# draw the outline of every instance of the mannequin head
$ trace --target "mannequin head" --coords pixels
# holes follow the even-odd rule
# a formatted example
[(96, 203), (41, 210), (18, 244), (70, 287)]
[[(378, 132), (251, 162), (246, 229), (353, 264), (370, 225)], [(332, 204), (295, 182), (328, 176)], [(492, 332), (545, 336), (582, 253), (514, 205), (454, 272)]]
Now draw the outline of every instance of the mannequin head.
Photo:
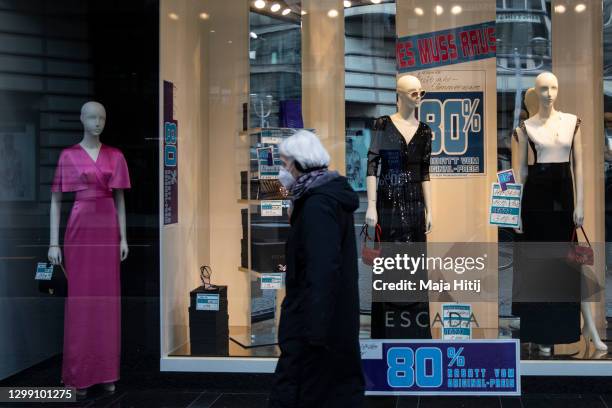
[(530, 88), (525, 92), (524, 102), (528, 112), (528, 117), (531, 117), (538, 113), (539, 107), (539, 103), (538, 96), (536, 92), (535, 88)]
[(99, 137), (104, 130), (106, 118), (106, 112), (104, 106), (97, 102), (91, 101), (86, 103), (82, 106), (80, 119), (84, 129), (85, 134), (97, 137)]
[(540, 108), (550, 109), (554, 104), (557, 98), (558, 92), (558, 81), (555, 75), (549, 72), (545, 72), (540, 74), (536, 77), (535, 86), (535, 90), (537, 95)]
[(418, 107), (425, 93), (422, 89), (420, 80), (417, 77), (409, 75), (405, 75), (398, 78), (397, 83), (398, 107), (399, 111), (404, 112), (411, 112), (417, 107)]

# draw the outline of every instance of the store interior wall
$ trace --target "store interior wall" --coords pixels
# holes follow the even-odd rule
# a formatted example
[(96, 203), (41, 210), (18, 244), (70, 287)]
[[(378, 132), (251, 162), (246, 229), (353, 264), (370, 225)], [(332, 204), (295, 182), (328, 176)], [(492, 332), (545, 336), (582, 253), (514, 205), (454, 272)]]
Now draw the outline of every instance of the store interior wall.
[[(200, 285), (199, 268), (204, 264), (212, 266), (214, 284), (228, 286), (228, 301), (231, 326), (247, 326), (250, 322), (250, 284), (248, 274), (237, 270), (240, 263), (241, 214), (238, 203), (239, 193), (239, 133), (242, 129), (242, 103), (248, 102), (248, 3), (240, 0), (222, 2), (211, 0), (162, 0), (160, 11), (161, 47), (160, 80), (172, 81), (175, 85), (174, 118), (178, 120), (179, 202), (178, 224), (164, 226), (162, 230), (162, 354), (167, 354), (186, 344), (189, 340), (188, 323), (189, 292)], [(245, 156), (242, 160), (247, 161), (248, 151), (241, 151)], [(204, 20), (200, 13), (205, 13), (209, 16)]]
[[(0, 76), (0, 135), (4, 138), (11, 134), (17, 141), (18, 155), (15, 184), (24, 193), (20, 201), (0, 201), (0, 353), (0, 380), (62, 352), (64, 299), (40, 294), (33, 278), (37, 262), (46, 261), (49, 238), (49, 214), (50, 186), (59, 154), (63, 148), (79, 142), (82, 132), (79, 116), (81, 105), (92, 98), (106, 105), (108, 119), (102, 142), (123, 150), (128, 161), (133, 187), (126, 195), (128, 238), (131, 248), (130, 257), (122, 266), (123, 316), (122, 355), (133, 357), (158, 350), (157, 289), (158, 285), (156, 245), (158, 205), (156, 176), (150, 181), (151, 172), (157, 169), (157, 141), (147, 141), (157, 130), (157, 1), (142, 0), (113, 4), (103, 1), (47, 0), (25, 1), (3, 1), (0, 13), (0, 58), (2, 65)], [(66, 223), (73, 197), (65, 195), (62, 211), (62, 227)]]
[[(583, 152), (584, 192), (584, 226), (590, 240), (596, 244), (597, 257), (593, 268), (599, 281), (605, 285), (605, 261), (602, 244), (605, 240), (604, 160), (605, 136), (603, 118), (603, 56), (602, 37), (603, 27), (602, 4), (600, 0), (583, 1), (586, 8), (583, 12), (577, 12), (575, 7), (566, 7), (566, 13), (553, 12), (552, 30), (553, 60), (553, 72), (559, 80), (559, 92), (556, 108), (561, 111), (575, 114), (582, 120), (581, 131)], [(605, 303), (605, 293), (602, 293), (602, 301), (592, 304), (596, 325), (601, 329), (605, 327), (606, 318)], [(567, 5), (561, 1), (553, 1), (552, 6), (553, 10), (560, 4)]]
[[(491, 185), (496, 179), (497, 166), (496, 91), (496, 62), (494, 57), (482, 60), (446, 66), (439, 69), (448, 70), (484, 70), (486, 74), (484, 94), (485, 102), (485, 176), (432, 178), (433, 224), (432, 232), (428, 236), (428, 242), (450, 243), (455, 242), (497, 243), (497, 228), (488, 225), (488, 213)], [(452, 4), (462, 7), (462, 12), (458, 14), (451, 14), (448, 6), (442, 15), (435, 15), (433, 2), (425, 0), (397, 0), (396, 30), (399, 37), (492, 21), (496, 19), (494, 1), (470, 0), (457, 1)], [(485, 336), (489, 338), (497, 338), (498, 317), (498, 302), (474, 302), (473, 312), (481, 328), (485, 328)], [(497, 271), (497, 253), (489, 253), (487, 263), (490, 271)], [(432, 302), (430, 306), (430, 314), (434, 315), (442, 310), (440, 304)], [(425, 11), (424, 16), (417, 16), (414, 11), (418, 7)], [(497, 282), (497, 275), (486, 277)], [(419, 72), (409, 74), (418, 76)]]

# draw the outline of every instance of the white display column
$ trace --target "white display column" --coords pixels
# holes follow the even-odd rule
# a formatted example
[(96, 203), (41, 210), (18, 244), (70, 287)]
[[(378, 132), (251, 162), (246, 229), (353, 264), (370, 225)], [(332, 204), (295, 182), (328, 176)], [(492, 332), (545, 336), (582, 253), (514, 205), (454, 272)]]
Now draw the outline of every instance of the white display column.
[[(579, 1), (552, 1), (552, 45), (553, 71), (559, 80), (560, 90), (556, 104), (561, 111), (575, 114), (582, 119), (581, 131), (583, 155), (584, 189), (584, 227), (592, 243), (596, 243), (596, 257), (593, 269), (595, 277), (601, 285), (605, 285), (605, 261), (603, 247), (605, 240), (605, 209), (603, 153), (605, 144), (603, 121), (603, 95), (602, 2), (594, 0)], [(596, 324), (601, 334), (605, 334), (604, 329), (606, 320), (605, 311), (605, 293), (601, 292), (603, 301), (591, 304)], [(579, 239), (583, 241), (582, 234)]]
[[(497, 243), (497, 228), (489, 225), (488, 218), (491, 185), (496, 179), (497, 164), (496, 85), (496, 59), (493, 57), (479, 60), (430, 68), (405, 73), (419, 77), (426, 91), (443, 91), (446, 80), (437, 78), (452, 77), (456, 89), (465, 90), (474, 85), (484, 93), (484, 150), (483, 154), (484, 174), (477, 175), (437, 176), (432, 173), (433, 230), (428, 236), (428, 243), (439, 243), (471, 242), (476, 243)], [(398, 37), (411, 36), (496, 21), (496, 2), (492, 0), (461, 0), (450, 3), (445, 1), (437, 2), (426, 0), (397, 0), (396, 27)], [(496, 300), (484, 302), (471, 302), (474, 314), (482, 330), (474, 330), (474, 337), (484, 336), (488, 338), (497, 338), (498, 306)], [(494, 288), (497, 284), (497, 256), (497, 252), (490, 250), (488, 254), (488, 275), (482, 277)], [(441, 314), (441, 303), (430, 302), (430, 315)], [(439, 324), (433, 324), (432, 331), (434, 337), (440, 335)], [(452, 72), (448, 76), (439, 72)]]
[(314, 128), (332, 157), (330, 167), (344, 174), (345, 170), (345, 97), (344, 46), (344, 16), (342, 0), (302, 0), (302, 10), (306, 13), (302, 17), (302, 109), (305, 128)]

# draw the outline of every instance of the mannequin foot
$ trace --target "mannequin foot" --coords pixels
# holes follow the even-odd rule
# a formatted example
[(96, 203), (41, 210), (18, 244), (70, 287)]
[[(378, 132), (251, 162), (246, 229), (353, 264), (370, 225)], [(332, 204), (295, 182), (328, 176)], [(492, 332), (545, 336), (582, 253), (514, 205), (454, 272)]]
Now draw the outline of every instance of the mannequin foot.
[(551, 345), (541, 344), (537, 344), (537, 347), (540, 354), (545, 355), (550, 355), (552, 350), (552, 346)]
[(104, 390), (107, 392), (111, 393), (115, 392), (116, 388), (114, 383), (104, 383), (103, 386)]
[(589, 330), (586, 326), (583, 330), (583, 336), (585, 340), (587, 348), (592, 340), (596, 350), (601, 351), (608, 351), (608, 346), (600, 339), (599, 335), (596, 330)]

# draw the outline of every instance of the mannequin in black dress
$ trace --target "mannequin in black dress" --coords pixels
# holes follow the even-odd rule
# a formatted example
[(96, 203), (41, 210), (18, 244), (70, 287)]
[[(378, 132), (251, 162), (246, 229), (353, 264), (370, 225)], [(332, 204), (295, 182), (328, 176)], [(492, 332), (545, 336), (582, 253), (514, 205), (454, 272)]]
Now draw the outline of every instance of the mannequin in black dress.
[[(398, 112), (392, 115), (379, 118), (376, 122), (368, 155), (367, 189), (368, 205), (366, 216), (366, 223), (373, 228), (378, 222), (382, 231), (381, 242), (426, 242), (426, 234), (432, 229), (431, 204), (431, 188), (429, 180), (429, 169), (431, 152), (432, 132), (428, 125), (417, 120), (414, 112), (425, 94), (417, 77), (406, 75), (397, 80)], [(431, 338), (428, 302), (398, 303), (377, 303), (372, 304), (372, 338)], [(426, 271), (421, 271), (421, 278), (426, 279)], [(382, 254), (387, 257), (394, 254)]]

